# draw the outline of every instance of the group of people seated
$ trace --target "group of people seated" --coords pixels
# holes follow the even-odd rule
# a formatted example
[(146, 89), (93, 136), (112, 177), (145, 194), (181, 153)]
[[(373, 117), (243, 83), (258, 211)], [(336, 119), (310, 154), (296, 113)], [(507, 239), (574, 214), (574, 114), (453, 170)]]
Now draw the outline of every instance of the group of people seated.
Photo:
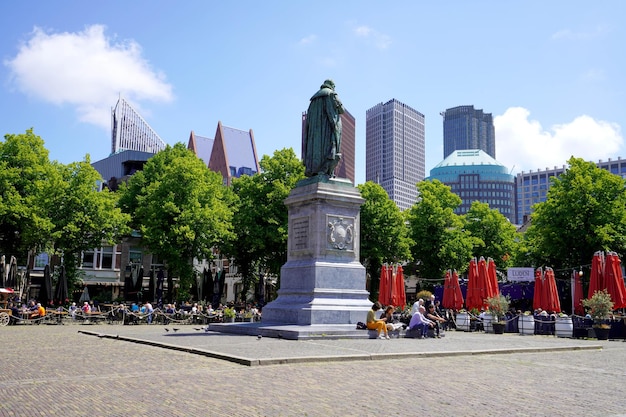
[[(123, 304), (118, 305), (112, 310), (116, 315), (124, 318), (124, 322), (130, 324), (136, 324), (145, 319), (146, 323), (151, 324), (157, 321), (168, 324), (172, 321), (178, 320), (187, 322), (191, 320), (195, 324), (205, 324), (211, 321), (219, 321), (223, 316), (223, 310), (228, 308), (220, 303), (215, 309), (211, 303), (206, 304), (185, 302), (179, 306), (174, 303), (169, 303), (160, 308), (154, 308), (150, 302), (145, 303), (132, 303), (129, 308)], [(253, 304), (247, 304), (245, 308), (238, 308), (236, 314), (242, 317), (253, 317), (258, 320), (261, 314), (260, 310)]]
[(35, 300), (30, 300), (27, 305), (23, 303), (20, 307), (18, 302), (10, 301), (6, 304), (6, 309), (11, 310), (11, 316), (10, 323), (13, 324), (19, 320), (34, 320), (34, 323), (37, 324), (46, 316), (46, 310), (40, 303)]
[(378, 311), (383, 309), (380, 302), (374, 303), (371, 309), (368, 313), (366, 321), (366, 327), (370, 330), (377, 330), (377, 338), (389, 340), (389, 332), (404, 328), (417, 332), (417, 338), (423, 338), (432, 337), (437, 338), (441, 338), (441, 330), (447, 328), (448, 319), (444, 318), (445, 314), (439, 309), (439, 303), (435, 301), (434, 294), (425, 306), (424, 299), (420, 299), (413, 304), (410, 314), (411, 317), (408, 326), (393, 317), (394, 307), (390, 305), (386, 307), (380, 317), (376, 317)]
[(444, 318), (444, 314), (440, 311), (438, 303), (435, 303), (434, 294), (425, 306), (424, 300), (420, 299), (413, 304), (411, 312), (411, 319), (409, 323), (409, 329), (417, 332), (417, 338), (426, 338), (430, 337), (439, 338), (441, 337), (441, 330), (447, 326), (448, 319)]

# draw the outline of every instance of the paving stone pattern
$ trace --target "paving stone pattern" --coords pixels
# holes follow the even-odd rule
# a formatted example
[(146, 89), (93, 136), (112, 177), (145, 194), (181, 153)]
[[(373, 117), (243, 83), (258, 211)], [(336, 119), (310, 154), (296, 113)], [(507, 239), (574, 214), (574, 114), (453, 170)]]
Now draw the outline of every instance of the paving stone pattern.
[[(626, 416), (626, 401), (623, 385), (626, 380), (626, 343), (619, 341), (573, 340), (542, 336), (497, 335), (450, 332), (443, 339), (349, 340), (295, 341), (205, 333), (190, 326), (180, 326), (179, 332), (164, 332), (163, 326), (102, 325), (31, 326), (25, 325), (0, 327), (0, 416), (91, 416), (401, 416)], [(158, 344), (192, 348), (252, 359), (283, 358), (276, 365), (244, 366), (230, 361), (159, 347)], [(97, 337), (83, 332), (99, 335), (120, 335), (150, 344), (140, 344), (107, 337)], [(531, 353), (501, 353), (515, 351), (520, 347)]]

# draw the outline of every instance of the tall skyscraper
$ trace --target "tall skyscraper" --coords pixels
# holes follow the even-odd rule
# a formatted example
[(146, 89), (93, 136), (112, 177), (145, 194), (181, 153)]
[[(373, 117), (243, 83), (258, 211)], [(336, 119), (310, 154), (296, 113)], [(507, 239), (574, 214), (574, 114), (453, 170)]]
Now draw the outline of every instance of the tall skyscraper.
[(493, 118), (491, 113), (485, 113), (481, 110), (474, 109), (474, 106), (458, 106), (447, 110), (441, 113), (443, 117), (444, 143), (444, 159), (457, 150), (463, 150), (478, 149), (482, 150), (495, 159), (496, 158), (495, 141), (495, 132), (493, 122)]
[[(355, 118), (351, 115), (349, 111), (345, 110), (341, 117), (342, 130), (340, 151), (342, 157), (334, 172), (336, 177), (349, 179), (355, 186)], [(304, 144), (306, 128), (306, 112), (302, 112), (302, 134), (301, 155), (301, 159), (304, 160)]]
[(414, 205), (418, 196), (416, 184), (425, 178), (425, 119), (424, 115), (410, 107), (394, 99), (384, 104), (380, 103), (366, 111), (366, 181), (370, 181), (380, 184), (401, 210), (406, 210)]

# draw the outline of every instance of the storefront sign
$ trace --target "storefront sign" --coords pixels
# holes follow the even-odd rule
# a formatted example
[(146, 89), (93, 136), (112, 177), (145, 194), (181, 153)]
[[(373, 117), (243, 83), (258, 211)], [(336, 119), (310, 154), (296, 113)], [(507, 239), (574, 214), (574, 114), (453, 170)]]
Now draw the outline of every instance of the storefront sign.
[(507, 277), (509, 281), (514, 282), (530, 282), (534, 281), (534, 268), (528, 268), (512, 267), (507, 269)]

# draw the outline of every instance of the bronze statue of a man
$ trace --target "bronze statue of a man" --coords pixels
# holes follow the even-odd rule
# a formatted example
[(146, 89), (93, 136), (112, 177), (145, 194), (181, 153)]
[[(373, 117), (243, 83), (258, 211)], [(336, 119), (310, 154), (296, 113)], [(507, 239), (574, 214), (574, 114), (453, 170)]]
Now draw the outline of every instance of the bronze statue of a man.
[(340, 115), (345, 112), (335, 90), (335, 83), (331, 80), (325, 80), (320, 89), (310, 100), (310, 104), (307, 112), (304, 142), (304, 150), (303, 155), (305, 167), (305, 175), (309, 177), (320, 175), (334, 176), (333, 172), (341, 157), (340, 149), (341, 141), (341, 120)]

